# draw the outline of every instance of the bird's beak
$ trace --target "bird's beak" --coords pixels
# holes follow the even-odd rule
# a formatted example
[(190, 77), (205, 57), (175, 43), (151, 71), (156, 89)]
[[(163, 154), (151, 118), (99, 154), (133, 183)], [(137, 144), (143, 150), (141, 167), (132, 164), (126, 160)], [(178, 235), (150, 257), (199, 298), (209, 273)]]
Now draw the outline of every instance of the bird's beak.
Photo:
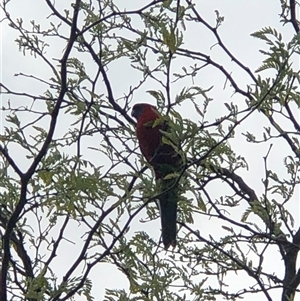
[(131, 112), (131, 116), (137, 119), (137, 110), (133, 108)]

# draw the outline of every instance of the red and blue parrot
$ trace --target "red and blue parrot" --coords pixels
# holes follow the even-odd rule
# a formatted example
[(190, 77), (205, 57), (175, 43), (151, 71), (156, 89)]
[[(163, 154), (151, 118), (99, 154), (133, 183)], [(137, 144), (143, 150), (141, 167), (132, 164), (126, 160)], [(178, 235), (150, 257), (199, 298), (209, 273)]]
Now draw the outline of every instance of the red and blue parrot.
[(163, 118), (162, 117), (155, 107), (149, 104), (144, 103), (134, 104), (131, 115), (136, 118), (137, 122), (136, 127), (136, 133), (140, 148), (143, 155), (153, 168), (157, 182), (160, 186), (161, 194), (159, 197), (159, 203), (161, 218), (162, 239), (165, 249), (176, 246), (176, 225), (177, 213), (178, 191), (177, 179), (166, 177), (169, 174), (180, 171), (181, 158), (171, 145), (163, 142), (163, 131), (166, 131), (167, 123), (158, 121)]

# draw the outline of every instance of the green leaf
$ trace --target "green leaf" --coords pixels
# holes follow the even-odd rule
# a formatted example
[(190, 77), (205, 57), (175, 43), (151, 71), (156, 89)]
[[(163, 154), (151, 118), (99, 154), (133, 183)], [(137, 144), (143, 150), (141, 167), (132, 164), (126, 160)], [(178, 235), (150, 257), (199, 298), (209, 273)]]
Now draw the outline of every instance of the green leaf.
[(169, 49), (172, 54), (176, 52), (177, 47), (176, 46), (176, 38), (175, 33), (173, 27), (172, 29), (171, 27), (169, 32), (164, 26), (162, 30), (163, 39), (164, 43), (168, 46)]
[(168, 8), (171, 4), (173, 0), (167, 0), (163, 1), (163, 7)]
[(39, 172), (39, 175), (42, 180), (46, 186), (48, 186), (52, 183), (52, 179), (53, 175), (52, 172), (46, 171), (47, 170), (43, 170)]
[(197, 204), (198, 208), (204, 212), (207, 212), (207, 208), (203, 200), (200, 195), (199, 195), (197, 199)]

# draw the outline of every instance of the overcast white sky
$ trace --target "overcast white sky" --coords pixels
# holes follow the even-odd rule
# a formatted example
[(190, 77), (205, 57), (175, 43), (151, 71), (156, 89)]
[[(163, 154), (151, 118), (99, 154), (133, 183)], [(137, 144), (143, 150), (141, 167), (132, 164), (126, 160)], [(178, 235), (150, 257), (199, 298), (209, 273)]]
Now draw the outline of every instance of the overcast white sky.
[[(216, 10), (225, 18), (224, 24), (220, 27), (219, 32), (225, 45), (236, 57), (253, 71), (260, 66), (262, 58), (258, 50), (267, 46), (261, 41), (250, 36), (250, 34), (264, 27), (270, 26), (278, 29), (283, 35), (285, 42), (289, 42), (295, 33), (291, 25), (282, 26), (279, 22), (280, 6), (280, 0), (197, 0), (197, 7), (205, 20), (211, 24), (215, 24)], [(16, 32), (7, 26), (7, 22), (1, 22), (1, 68), (0, 81), (13, 90), (33, 94), (43, 94), (45, 86), (35, 83), (32, 79), (16, 76), (17, 73), (33, 74), (48, 80), (52, 75), (51, 70), (43, 66), (39, 60), (22, 53), (15, 42)], [(255, 188), (258, 195), (263, 192), (263, 186), (261, 180), (264, 176), (263, 156), (265, 156), (269, 148), (269, 144), (257, 145), (246, 144), (240, 133), (247, 129), (261, 137), (261, 128), (265, 121), (261, 115), (252, 115), (237, 131), (237, 139), (231, 143), (236, 152), (245, 157), (249, 164), (249, 171), (240, 172), (249, 185)], [(210, 32), (197, 24), (187, 24), (183, 47), (205, 52), (229, 70), (243, 88), (251, 82), (249, 76), (228, 59), (217, 45), (211, 48), (216, 42)], [(215, 99), (211, 106), (209, 113), (212, 121), (226, 112), (224, 102), (234, 101), (240, 103), (245, 102), (241, 96), (233, 95), (231, 89), (223, 89), (226, 80), (220, 73), (212, 69), (208, 69), (201, 77), (197, 77), (197, 84), (204, 88), (214, 86), (210, 96)], [(46, 28), (51, 19), (46, 19), (49, 14), (49, 10), (43, 0), (11, 0), (9, 4), (10, 14), (13, 18), (23, 18), (24, 24), (28, 25), (30, 20), (34, 20)], [(116, 100), (128, 92), (130, 87), (136, 85), (140, 79), (140, 75), (131, 69), (126, 61), (117, 61), (109, 67), (109, 74)], [(104, 288), (128, 288), (128, 284), (124, 277), (111, 266), (106, 269), (99, 265), (93, 271), (91, 275), (97, 284), (93, 289), (95, 300), (103, 299)], [(275, 169), (279, 174), (283, 172), (282, 163), (284, 156), (290, 152), (286, 144), (274, 145), (269, 157), (269, 167)], [(55, 265), (56, 273), (63, 275), (66, 270), (72, 262), (74, 246), (67, 242), (63, 242), (66, 251), (60, 253)], [(155, 103), (153, 98), (145, 91), (156, 89), (155, 84), (150, 81), (134, 94), (133, 103), (144, 102)], [(217, 236), (223, 233), (219, 224), (212, 224), (207, 220), (196, 221), (202, 235), (211, 234)], [(65, 45), (53, 39), (53, 43), (48, 39), (50, 46), (47, 51), (47, 55), (50, 60), (61, 57)], [(127, 11), (139, 8), (149, 2), (138, 0), (119, 0), (120, 9), (124, 7)], [(18, 148), (12, 148), (11, 154), (20, 166), (22, 170), (26, 170), (30, 162), (20, 153)], [(159, 221), (148, 224), (142, 224), (136, 221), (136, 226), (150, 232), (153, 237), (159, 235)], [(299, 195), (295, 195), (294, 201), (289, 204), (295, 214), (296, 224), (295, 228), (299, 227)], [(68, 239), (75, 241), (83, 232), (74, 222), (74, 228), (69, 230)], [(180, 112), (183, 116), (194, 119), (198, 117), (189, 107), (181, 107)], [(279, 259), (278, 253), (274, 252), (270, 256), (266, 264), (270, 269), (274, 271), (274, 261)], [(243, 277), (238, 276), (232, 276), (232, 286), (244, 285)], [(24, 98), (18, 97), (10, 97), (11, 103), (17, 106), (24, 103)], [(71, 121), (62, 116), (59, 120), (62, 130), (66, 128)], [(176, 60), (173, 64), (173, 71), (180, 71), (182, 67), (182, 60)], [(183, 87), (181, 83), (172, 87), (172, 95), (175, 96)], [(95, 72), (94, 63), (90, 60), (86, 62), (86, 69)], [(68, 8), (73, 1), (66, 0), (57, 4)], [(278, 261), (278, 270), (282, 277), (283, 264)], [(7, 96), (0, 96), (3, 104), (7, 102)], [(45, 120), (40, 125), (47, 127), (49, 120)], [(249, 296), (243, 300), (249, 301), (253, 300), (254, 296)], [(31, 116), (24, 114), (22, 118), (30, 120)], [(215, 189), (215, 197), (223, 193)], [(280, 300), (276, 292), (273, 296), (274, 300)], [(63, 135), (64, 131), (60, 133), (58, 128), (56, 137)], [(295, 66), (299, 65), (299, 60), (295, 57)], [(86, 149), (86, 156), (93, 154)], [(267, 76), (271, 73), (265, 72), (262, 76)], [(2, 129), (5, 124), (2, 117)], [(96, 158), (94, 164), (100, 164)], [(37, 109), (41, 105), (35, 104)]]

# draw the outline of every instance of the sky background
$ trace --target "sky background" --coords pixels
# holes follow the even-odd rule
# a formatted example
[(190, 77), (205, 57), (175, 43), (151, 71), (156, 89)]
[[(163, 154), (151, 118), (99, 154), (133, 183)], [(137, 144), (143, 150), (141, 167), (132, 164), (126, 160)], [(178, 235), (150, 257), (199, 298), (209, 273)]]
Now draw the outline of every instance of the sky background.
[[(214, 0), (204, 1), (198, 0), (197, 7), (208, 24), (215, 25), (216, 9), (225, 19), (218, 32), (224, 43), (234, 56), (253, 71), (257, 69), (261, 64), (263, 57), (258, 49), (268, 49), (263, 41), (250, 36), (250, 34), (264, 27), (273, 27), (282, 33), (284, 42), (290, 41), (295, 33), (290, 23), (283, 27), (279, 22), (279, 15), (281, 11), (280, 1), (268, 0), (234, 0)], [(8, 26), (6, 22), (1, 22), (1, 72), (0, 76), (1, 82), (12, 90), (32, 94), (42, 94), (46, 86), (27, 77), (15, 76), (20, 73), (35, 75), (48, 81), (52, 74), (52, 70), (41, 63), (40, 59), (22, 53), (16, 44), (17, 32)], [(245, 138), (240, 134), (248, 130), (260, 137), (262, 126), (266, 121), (262, 115), (254, 114), (237, 129), (236, 139), (232, 140), (231, 144), (236, 153), (241, 154), (247, 161), (249, 165), (249, 170), (244, 170), (239, 173), (252, 188), (253, 186), (259, 196), (263, 191), (262, 179), (264, 176), (264, 169), (263, 158), (268, 152), (270, 144), (245, 144)], [(241, 87), (245, 89), (251, 81), (249, 75), (242, 71), (228, 58), (216, 43), (215, 39), (209, 31), (201, 25), (188, 23), (184, 35), (184, 48), (205, 52), (231, 72)], [(232, 89), (224, 89), (225, 77), (212, 68), (208, 68), (194, 80), (203, 88), (213, 87), (209, 96), (214, 99), (209, 108), (208, 119), (213, 120), (227, 112), (223, 102), (235, 102), (239, 104), (246, 103), (240, 95), (233, 94)], [(12, 0), (8, 5), (12, 19), (22, 18), (25, 26), (32, 20), (47, 28), (52, 20), (49, 16), (50, 12), (44, 1), (36, 0)], [(131, 68), (129, 62), (125, 60), (118, 60), (110, 65), (108, 73), (113, 89), (115, 99), (121, 98), (129, 91), (131, 86), (137, 85), (141, 79), (140, 74)], [(111, 265), (102, 264), (95, 267), (90, 276), (96, 282), (93, 291), (96, 300), (102, 300), (105, 288), (113, 288), (128, 289), (128, 281)], [(53, 269), (59, 274), (63, 275), (77, 255), (74, 251), (75, 246), (66, 240), (61, 247), (63, 251), (54, 262)], [(290, 152), (288, 146), (278, 141), (271, 150), (268, 161), (269, 167), (281, 174), (285, 172), (282, 168), (282, 162), (285, 155)], [(215, 224), (205, 218), (195, 222), (202, 235), (212, 235), (216, 237), (224, 234), (220, 224)], [(157, 83), (149, 80), (142, 88), (135, 92), (132, 103), (147, 102), (155, 104), (155, 100), (145, 91), (158, 89)], [(61, 57), (65, 46), (64, 42), (59, 42), (54, 38), (48, 40), (47, 56), (52, 62)], [(132, 225), (131, 232), (142, 227), (153, 237), (159, 235), (159, 220), (147, 224), (140, 223), (138, 218)], [(273, 250), (266, 260), (266, 266), (282, 275), (283, 269), (279, 253)], [(30, 163), (17, 146), (10, 149), (10, 153), (21, 169), (25, 171)], [(121, 9), (132, 10), (142, 7), (148, 1), (126, 0), (115, 1)], [(21, 96), (9, 99), (14, 106), (25, 105), (32, 106), (37, 110), (43, 110), (44, 104), (37, 102), (33, 103)], [(83, 153), (86, 157), (94, 156), (93, 161), (97, 165), (102, 163), (101, 158), (96, 156), (88, 147), (99, 143), (92, 138), (85, 140), (86, 146)], [(68, 231), (68, 238), (80, 245), (78, 238), (84, 234), (85, 230), (79, 228), (76, 222)], [(67, 116), (61, 115), (55, 137), (59, 137), (65, 133), (64, 129), (74, 121)], [(299, 224), (299, 190), (292, 203), (287, 206), (295, 213), (296, 223), (295, 229)], [(181, 106), (180, 111), (183, 117), (194, 120), (198, 118), (191, 107)], [(232, 275), (232, 285), (236, 287), (245, 285), (244, 274)], [(96, 69), (92, 60), (82, 55), (82, 60), (90, 74), (94, 74)], [(173, 97), (186, 85), (193, 84), (184, 81), (177, 85), (173, 84), (171, 93)], [(182, 72), (183, 59), (176, 59), (172, 65), (172, 72)], [(71, 1), (58, 1), (57, 6), (61, 11), (65, 8), (70, 8)], [(32, 121), (32, 117), (25, 112), (22, 116), (24, 122)], [(218, 191), (218, 187), (212, 187), (216, 198), (225, 191)], [(49, 120), (45, 119), (40, 123), (40, 127), (48, 127)], [(2, 94), (0, 102), (6, 104), (9, 98)], [(295, 70), (299, 65), (299, 58), (294, 57)], [(260, 74), (264, 77), (270, 76), (271, 72), (266, 71)], [(2, 130), (6, 123), (2, 117), (1, 122)], [(137, 27), (141, 22), (137, 19), (133, 19)], [(241, 215), (241, 208), (232, 214)], [(244, 300), (253, 300), (253, 296), (248, 296)], [(98, 93), (104, 93), (100, 84)], [(274, 300), (279, 300), (275, 292), (273, 296)], [(152, 65), (157, 63), (154, 55)], [(69, 30), (65, 28), (66, 35)], [(75, 151), (70, 149), (70, 153)]]

